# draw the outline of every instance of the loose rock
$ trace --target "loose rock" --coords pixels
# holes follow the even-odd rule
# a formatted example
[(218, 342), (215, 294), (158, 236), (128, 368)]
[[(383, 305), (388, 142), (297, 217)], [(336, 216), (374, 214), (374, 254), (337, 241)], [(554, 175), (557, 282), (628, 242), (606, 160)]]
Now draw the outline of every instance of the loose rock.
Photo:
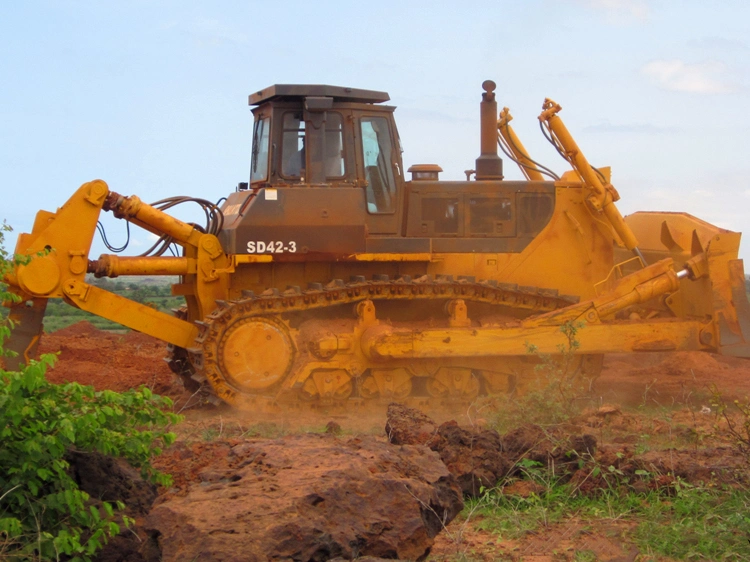
[(560, 427), (544, 429), (539, 426), (529, 424), (512, 431), (501, 437), (495, 430), (476, 428), (468, 429), (459, 427), (455, 421), (449, 421), (432, 430), (437, 424), (422, 412), (397, 404), (391, 404), (388, 409), (387, 434), (392, 443), (414, 443), (425, 444), (438, 453), (450, 472), (455, 475), (464, 494), (471, 497), (479, 495), (481, 489), (495, 486), (503, 477), (519, 473), (518, 460), (528, 459), (538, 462), (544, 467), (553, 466), (558, 474), (575, 472), (574, 464), (582, 457), (591, 458), (596, 449), (596, 438), (592, 435), (576, 433)]
[(342, 432), (342, 428), (341, 428), (340, 424), (332, 420), (333, 421), (329, 421), (326, 425), (326, 433), (338, 435)]
[(500, 435), (495, 431), (486, 429), (480, 430), (469, 430), (459, 427), (455, 421), (449, 421), (440, 426), (438, 432), (440, 439), (433, 448), (437, 451), (450, 472), (455, 475), (464, 494), (471, 497), (479, 496), (481, 488), (491, 488), (511, 470), (512, 464), (504, 453)]
[(268, 560), (325, 561), (338, 557), (350, 559), (365, 555), (391, 559), (422, 560), (428, 555), (434, 538), (462, 509), (461, 489), (435, 453), (420, 445), (395, 447), (373, 437), (342, 440), (330, 435), (294, 435), (271, 441), (245, 441), (232, 446), (222, 470), (212, 466), (211, 478), (201, 483), (192, 483), (186, 494), (168, 496), (151, 511), (146, 521), (148, 527), (158, 532), (164, 561), (264, 561)]
[(391, 443), (396, 444), (425, 445), (431, 448), (441, 440), (438, 434), (438, 425), (430, 418), (420, 411), (398, 403), (392, 403), (388, 406), (385, 430), (386, 435)]

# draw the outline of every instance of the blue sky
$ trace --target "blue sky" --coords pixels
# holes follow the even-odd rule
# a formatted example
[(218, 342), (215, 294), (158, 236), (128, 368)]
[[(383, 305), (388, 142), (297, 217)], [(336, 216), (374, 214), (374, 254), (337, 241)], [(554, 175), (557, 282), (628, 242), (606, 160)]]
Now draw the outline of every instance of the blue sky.
[[(115, 190), (151, 201), (176, 194), (219, 200), (248, 177), (251, 122), (247, 94), (275, 83), (324, 83), (388, 91), (395, 106), (405, 163), (438, 163), (445, 171), (443, 179), (461, 179), (479, 153), (478, 108), (483, 79), (496, 80), (499, 104), (510, 106), (515, 129), (534, 158), (560, 173), (567, 167), (540, 135), (537, 119), (545, 96), (563, 105), (562, 117), (593, 165), (611, 165), (623, 214), (641, 210), (685, 211), (730, 230), (749, 230), (750, 186), (747, 147), (750, 136), (750, 1), (565, 0), (485, 1), (214, 2), (128, 1), (4, 2), (0, 24), (0, 183), (4, 199), (0, 215), (17, 231), (29, 231), (37, 208), (56, 209), (82, 182), (101, 177)], [(113, 243), (124, 240), (124, 227), (109, 218), (104, 222)], [(520, 173), (506, 161), (506, 177), (520, 180)], [(137, 253), (148, 241), (140, 234), (132, 250)], [(750, 239), (745, 239), (741, 257), (750, 258)], [(104, 251), (98, 241), (92, 253)]]

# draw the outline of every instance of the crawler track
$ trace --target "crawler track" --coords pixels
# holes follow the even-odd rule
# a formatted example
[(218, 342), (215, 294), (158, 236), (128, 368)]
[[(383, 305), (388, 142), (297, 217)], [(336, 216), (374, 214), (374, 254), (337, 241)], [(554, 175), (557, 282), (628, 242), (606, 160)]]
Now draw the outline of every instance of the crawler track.
[[(356, 387), (355, 395), (367, 397), (387, 393), (394, 398), (400, 399), (411, 393), (414, 369), (402, 364), (393, 366), (392, 376), (384, 374), (385, 379), (397, 378), (390, 390), (385, 390), (379, 378), (377, 383), (361, 377), (370, 366), (362, 363), (361, 367), (344, 369), (337, 363), (325, 364), (331, 357), (316, 349), (306, 338), (307, 324), (301, 323), (300, 318), (328, 318), (320, 323), (325, 333), (335, 335), (344, 322), (348, 330), (354, 321), (353, 307), (369, 300), (379, 306), (397, 306), (400, 301), (421, 302), (431, 318), (446, 320), (445, 303), (459, 298), (469, 305), (481, 306), (485, 317), (495, 313), (513, 317), (526, 317), (562, 308), (578, 302), (578, 297), (561, 295), (556, 290), (476, 280), (469, 277), (454, 279), (449, 276), (389, 279), (386, 275), (376, 275), (371, 281), (356, 276), (348, 283), (335, 279), (326, 284), (313, 283), (305, 290), (292, 286), (285, 290), (269, 289), (260, 294), (245, 291), (240, 299), (218, 303), (219, 307), (198, 324), (200, 331), (195, 347), (188, 349), (170, 348), (170, 367), (192, 385), (202, 384), (222, 400), (236, 404), (245, 397), (262, 396), (278, 398), (282, 394), (298, 393), (302, 399), (319, 391), (320, 396), (325, 395), (322, 379), (318, 383), (318, 391), (311, 382), (304, 387), (289, 383), (309, 362), (315, 362), (328, 379), (339, 377), (343, 382), (330, 383), (329, 398), (336, 400), (348, 398)], [(428, 393), (435, 395), (445, 382), (439, 376), (428, 381)], [(469, 396), (479, 390), (478, 382), (467, 380), (463, 383)], [(187, 312), (183, 309), (177, 313), (185, 318)]]

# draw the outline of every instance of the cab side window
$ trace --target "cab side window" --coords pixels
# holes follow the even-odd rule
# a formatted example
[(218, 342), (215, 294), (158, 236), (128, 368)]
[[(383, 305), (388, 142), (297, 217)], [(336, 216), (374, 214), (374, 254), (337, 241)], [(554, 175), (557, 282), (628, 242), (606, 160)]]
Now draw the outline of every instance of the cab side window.
[(256, 121), (253, 134), (253, 142), (251, 162), (251, 182), (264, 181), (268, 179), (268, 169), (270, 130), (270, 117), (266, 117)]
[(392, 154), (393, 148), (388, 123), (384, 117), (362, 117), (360, 122), (361, 130), (361, 138), (365, 175), (367, 183), (366, 192), (366, 197), (368, 212), (377, 214), (394, 212), (396, 204), (395, 181), (392, 164)]
[(283, 121), (281, 167), (281, 175), (288, 178), (304, 178), (305, 162), (305, 124), (301, 113), (294, 113), (290, 112), (283, 115)]

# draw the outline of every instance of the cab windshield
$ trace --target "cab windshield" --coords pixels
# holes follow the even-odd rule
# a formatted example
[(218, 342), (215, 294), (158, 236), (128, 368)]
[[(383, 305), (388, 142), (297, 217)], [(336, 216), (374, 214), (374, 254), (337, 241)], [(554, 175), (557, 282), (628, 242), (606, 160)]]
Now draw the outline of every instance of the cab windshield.
[(395, 181), (392, 166), (392, 144), (387, 120), (382, 117), (362, 117), (361, 122), (361, 139), (367, 185), (365, 189), (368, 212), (377, 214), (395, 212)]

